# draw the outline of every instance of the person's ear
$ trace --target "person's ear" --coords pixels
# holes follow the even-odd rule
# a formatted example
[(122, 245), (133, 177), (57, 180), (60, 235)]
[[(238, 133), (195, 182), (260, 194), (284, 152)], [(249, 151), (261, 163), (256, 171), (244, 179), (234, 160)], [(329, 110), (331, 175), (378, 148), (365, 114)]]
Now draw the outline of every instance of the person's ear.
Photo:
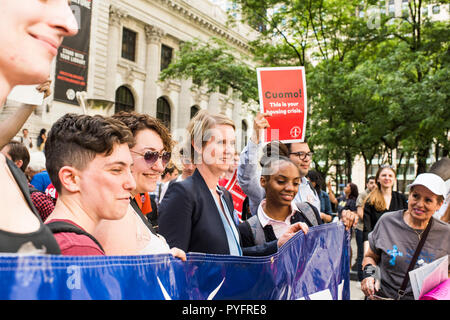
[(58, 175), (62, 188), (63, 188), (72, 193), (80, 191), (80, 183), (79, 170), (75, 169), (74, 167), (68, 166), (64, 166), (59, 170)]
[(266, 186), (268, 181), (267, 181), (265, 176), (261, 176), (260, 179), (261, 188), (262, 187), (265, 189)]

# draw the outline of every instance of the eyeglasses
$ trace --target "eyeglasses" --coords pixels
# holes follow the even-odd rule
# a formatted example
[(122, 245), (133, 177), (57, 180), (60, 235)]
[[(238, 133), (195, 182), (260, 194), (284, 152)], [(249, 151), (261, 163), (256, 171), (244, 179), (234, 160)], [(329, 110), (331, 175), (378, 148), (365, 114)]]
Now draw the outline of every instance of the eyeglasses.
[(156, 151), (147, 151), (143, 154), (132, 150), (131, 151), (139, 155), (143, 156), (144, 159), (149, 166), (153, 166), (157, 161), (160, 157), (162, 160), (162, 165), (165, 167), (169, 162), (171, 158), (171, 152), (164, 152), (160, 153)]
[(294, 155), (298, 157), (301, 160), (305, 160), (307, 156), (308, 157), (311, 159), (314, 153), (314, 152), (311, 151), (306, 153), (307, 152), (303, 152), (299, 151), (301, 152), (291, 152), (290, 155)]

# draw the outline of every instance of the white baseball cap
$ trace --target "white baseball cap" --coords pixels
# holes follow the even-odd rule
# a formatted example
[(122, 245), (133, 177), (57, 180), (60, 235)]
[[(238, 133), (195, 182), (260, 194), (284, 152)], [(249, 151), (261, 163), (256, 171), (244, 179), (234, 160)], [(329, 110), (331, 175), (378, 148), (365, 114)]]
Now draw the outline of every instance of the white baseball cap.
[(408, 185), (408, 189), (409, 188), (416, 185), (421, 185), (425, 187), (435, 194), (438, 195), (445, 196), (447, 192), (447, 189), (444, 180), (439, 176), (435, 174), (431, 173), (424, 173), (418, 175), (412, 184)]

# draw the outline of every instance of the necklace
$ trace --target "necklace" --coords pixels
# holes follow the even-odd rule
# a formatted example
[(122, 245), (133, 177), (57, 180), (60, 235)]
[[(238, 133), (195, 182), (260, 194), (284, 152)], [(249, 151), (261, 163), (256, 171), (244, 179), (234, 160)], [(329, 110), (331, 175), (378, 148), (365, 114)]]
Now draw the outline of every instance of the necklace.
[(428, 222), (424, 229), (419, 232), (413, 227), (412, 226), (413, 224), (411, 220), (411, 216), (409, 214), (408, 216), (408, 222), (410, 223), (408, 223), (413, 231), (415, 232), (418, 237), (419, 241), (421, 240), (422, 235), (426, 228), (429, 222), (428, 220)]
[(423, 229), (421, 232), (417, 232), (417, 230), (413, 228), (412, 229), (417, 235), (420, 242), (421, 238), (421, 237), (424, 231)]

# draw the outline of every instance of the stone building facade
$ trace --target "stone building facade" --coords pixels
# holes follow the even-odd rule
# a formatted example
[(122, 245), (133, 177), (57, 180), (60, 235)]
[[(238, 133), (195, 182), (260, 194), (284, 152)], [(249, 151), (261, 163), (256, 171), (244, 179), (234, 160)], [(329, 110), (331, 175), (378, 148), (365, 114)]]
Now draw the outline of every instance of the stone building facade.
[[(192, 80), (171, 80), (164, 82), (158, 81), (160, 71), (173, 59), (182, 42), (197, 39), (205, 42), (212, 37), (221, 38), (234, 48), (236, 53), (248, 54), (248, 41), (256, 37), (256, 31), (246, 25), (238, 24), (232, 27), (227, 25), (227, 15), (219, 6), (207, 0), (93, 0), (92, 5), (92, 15), (86, 97), (87, 114), (113, 115), (117, 110), (133, 110), (155, 116), (163, 120), (174, 136), (175, 140), (179, 141), (192, 115), (201, 109), (224, 113), (235, 121), (237, 132), (237, 147), (240, 151), (245, 144), (253, 122), (253, 117), (250, 110), (257, 110), (259, 106), (244, 104), (232, 96), (231, 89), (228, 94), (216, 93), (208, 94), (206, 88), (192, 90)], [(29, 129), (31, 137), (35, 140), (41, 128), (49, 128), (59, 117), (68, 112), (83, 113), (82, 107), (53, 100), (53, 95), (45, 100), (44, 105), (38, 108), (23, 127)], [(18, 107), (11, 104), (5, 107), (0, 115), (0, 119), (4, 119)], [(50, 77), (55, 80), (55, 63)]]

